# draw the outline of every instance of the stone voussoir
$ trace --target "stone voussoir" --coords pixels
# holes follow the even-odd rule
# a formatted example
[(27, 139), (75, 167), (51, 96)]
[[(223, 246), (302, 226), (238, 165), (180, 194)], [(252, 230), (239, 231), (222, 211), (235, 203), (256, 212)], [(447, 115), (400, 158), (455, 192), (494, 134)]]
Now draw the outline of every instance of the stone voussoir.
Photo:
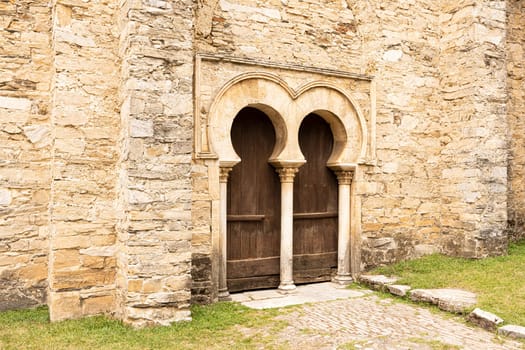
[(476, 294), (464, 290), (456, 289), (415, 289), (410, 292), (410, 300), (418, 302), (427, 302), (435, 305), (442, 310), (455, 313), (462, 313), (475, 306), (477, 301)]
[(364, 284), (375, 290), (384, 291), (388, 290), (387, 289), (387, 285), (390, 285), (395, 283), (399, 279), (396, 277), (389, 277), (382, 275), (362, 275), (359, 277), (359, 281)]
[(471, 322), (485, 329), (490, 330), (495, 330), (497, 326), (503, 323), (503, 319), (496, 315), (486, 311), (476, 308), (469, 314), (467, 319)]

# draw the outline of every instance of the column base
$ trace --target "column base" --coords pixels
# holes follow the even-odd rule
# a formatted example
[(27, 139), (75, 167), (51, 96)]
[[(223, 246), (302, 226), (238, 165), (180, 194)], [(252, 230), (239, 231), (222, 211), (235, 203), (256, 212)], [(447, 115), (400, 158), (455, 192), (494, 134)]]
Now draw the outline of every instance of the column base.
[(354, 281), (351, 275), (349, 274), (337, 274), (331, 281), (340, 285), (348, 285), (352, 283)]
[(219, 290), (218, 295), (218, 300), (221, 301), (231, 301), (232, 299), (230, 294), (228, 290), (226, 289), (224, 290)]
[(291, 294), (295, 292), (296, 291), (296, 287), (292, 280), (291, 282), (289, 282), (281, 283), (278, 288), (278, 292), (282, 294)]

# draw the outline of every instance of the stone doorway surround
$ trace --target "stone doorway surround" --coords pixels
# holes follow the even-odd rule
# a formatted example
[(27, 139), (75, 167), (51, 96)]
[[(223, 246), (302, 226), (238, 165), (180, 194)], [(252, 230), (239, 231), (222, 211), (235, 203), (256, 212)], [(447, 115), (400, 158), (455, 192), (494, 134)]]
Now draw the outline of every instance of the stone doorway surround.
[(360, 266), (360, 228), (361, 216), (360, 199), (356, 190), (360, 178), (360, 165), (375, 165), (375, 86), (372, 77), (340, 71), (213, 55), (198, 54), (195, 61), (195, 147), (194, 159), (208, 168), (208, 189), (211, 199), (211, 240), (212, 284), (215, 288), (213, 299), (227, 299), (229, 295), (226, 284), (227, 185), (229, 172), (240, 160), (231, 143), (230, 131), (234, 118), (243, 107), (255, 107), (268, 115), (274, 126), (276, 134), (276, 143), (269, 160), (279, 174), (281, 181), (281, 283), (279, 288), (285, 291), (294, 289), (293, 274), (293, 177), (305, 160), (298, 143), (298, 133), (302, 120), (311, 113), (319, 114), (330, 126), (334, 139), (334, 147), (326, 165), (337, 174), (339, 199), (338, 246), (338, 268), (335, 280), (343, 285), (359, 274)]

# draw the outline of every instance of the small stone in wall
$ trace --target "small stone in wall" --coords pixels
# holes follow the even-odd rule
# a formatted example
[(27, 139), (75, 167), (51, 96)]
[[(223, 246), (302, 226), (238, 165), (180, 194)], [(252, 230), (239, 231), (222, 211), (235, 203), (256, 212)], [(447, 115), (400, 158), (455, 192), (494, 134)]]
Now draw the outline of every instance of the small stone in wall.
[(386, 51), (383, 56), (383, 60), (391, 62), (396, 62), (400, 60), (403, 54), (404, 53), (400, 50), (388, 50), (390, 51)]
[(23, 98), (19, 98), (0, 96), (0, 108), (10, 109), (21, 110), (29, 110), (31, 107), (31, 102), (29, 99)]
[(11, 194), (9, 190), (5, 189), (0, 189), (0, 205), (2, 205), (6, 206), (10, 204), (12, 200)]
[(50, 131), (48, 127), (44, 125), (30, 125), (32, 126), (27, 126), (23, 128), (24, 133), (31, 143), (35, 144), (37, 148), (45, 147), (51, 143), (51, 137)]
[(134, 190), (130, 190), (129, 193), (129, 203), (132, 204), (138, 204), (149, 203), (153, 202), (153, 199), (147, 194), (141, 191)]
[(130, 133), (131, 137), (135, 137), (139, 138), (146, 137), (152, 137), (154, 132), (153, 129), (153, 123), (151, 120), (147, 120), (131, 119), (130, 122)]

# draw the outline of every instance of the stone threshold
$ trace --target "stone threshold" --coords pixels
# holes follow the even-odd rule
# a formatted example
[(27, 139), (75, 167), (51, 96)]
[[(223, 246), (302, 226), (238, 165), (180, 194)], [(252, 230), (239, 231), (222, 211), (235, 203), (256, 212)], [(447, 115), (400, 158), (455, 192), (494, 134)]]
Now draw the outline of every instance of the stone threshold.
[(492, 313), (476, 308), (471, 313), (467, 312), (476, 306), (477, 300), (476, 294), (465, 290), (448, 288), (440, 289), (412, 289), (411, 286), (396, 284), (399, 278), (380, 275), (361, 275), (358, 281), (374, 290), (390, 293), (395, 296), (410, 299), (411, 301), (429, 303), (436, 306), (441, 310), (457, 314), (463, 314), (467, 315), (466, 319), (472, 324), (511, 338), (521, 339), (525, 339), (525, 327), (516, 325), (507, 325), (499, 327), (505, 320)]
[(324, 282), (297, 286), (295, 290), (284, 293), (276, 289), (251, 291), (231, 294), (231, 300), (253, 309), (261, 309), (276, 308), (315, 302), (321, 302), (342, 299), (362, 297), (373, 292), (365, 290), (366, 291), (348, 289), (344, 286), (331, 282)]

